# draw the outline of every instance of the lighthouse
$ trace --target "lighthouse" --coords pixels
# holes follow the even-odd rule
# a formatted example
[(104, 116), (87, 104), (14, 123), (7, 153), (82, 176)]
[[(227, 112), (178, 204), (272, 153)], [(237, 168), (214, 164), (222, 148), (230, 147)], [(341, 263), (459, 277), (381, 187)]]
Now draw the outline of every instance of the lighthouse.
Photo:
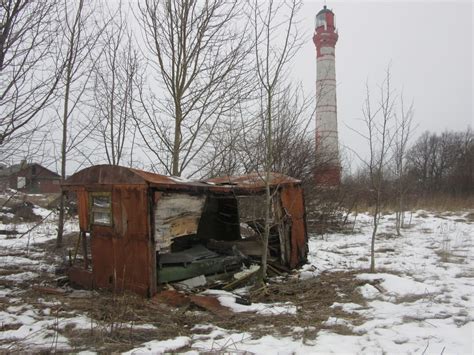
[(341, 169), (339, 157), (337, 115), (336, 83), (335, 62), (335, 48), (338, 38), (338, 33), (335, 27), (335, 20), (334, 13), (325, 6), (316, 16), (315, 31), (313, 37), (313, 41), (316, 47), (317, 68), (316, 87), (316, 144), (317, 166), (315, 173), (316, 184), (324, 186), (338, 186), (340, 183)]

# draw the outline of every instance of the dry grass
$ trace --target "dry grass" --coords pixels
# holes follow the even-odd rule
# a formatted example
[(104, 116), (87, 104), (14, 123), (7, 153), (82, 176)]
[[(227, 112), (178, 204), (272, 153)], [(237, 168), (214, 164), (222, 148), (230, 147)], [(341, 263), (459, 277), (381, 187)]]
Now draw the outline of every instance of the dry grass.
[(430, 197), (419, 198), (411, 202), (410, 203), (410, 208), (415, 210), (422, 209), (435, 211), (440, 212), (449, 211), (454, 212), (472, 209), (474, 205), (474, 196), (463, 196), (455, 197), (448, 195), (441, 195), (437, 195), (429, 196)]
[[(73, 298), (66, 295), (51, 295), (32, 290), (19, 294), (17, 304), (29, 304), (40, 310), (49, 307), (58, 318), (68, 318), (80, 313), (92, 319), (90, 329), (77, 329), (71, 324), (57, 331), (68, 338), (75, 351), (92, 350), (103, 352), (121, 352), (136, 347), (145, 342), (155, 339), (163, 340), (180, 336), (189, 336), (196, 332), (191, 329), (197, 324), (210, 324), (238, 332), (248, 332), (257, 337), (269, 334), (276, 336), (291, 336), (306, 339), (314, 339), (320, 329), (327, 329), (342, 334), (352, 334), (351, 329), (344, 325), (325, 326), (324, 322), (330, 317), (342, 318), (357, 326), (365, 320), (358, 313), (348, 313), (339, 308), (330, 308), (334, 302), (353, 302), (365, 307), (365, 301), (355, 289), (367, 281), (356, 280), (354, 272), (327, 272), (314, 279), (302, 280), (291, 277), (282, 282), (268, 284), (265, 288), (251, 293), (250, 298), (252, 302), (272, 303), (277, 302), (290, 302), (297, 307), (297, 313), (266, 316), (253, 313), (234, 313), (232, 317), (221, 318), (194, 305), (188, 305), (176, 308), (130, 294), (117, 295), (110, 292), (101, 291), (91, 298)], [(152, 324), (155, 329), (140, 329), (139, 324)], [(303, 328), (304, 332), (294, 333), (295, 326)], [(22, 284), (21, 289), (29, 289), (28, 284)], [(52, 302), (58, 305), (51, 307)]]
[[(472, 210), (474, 205), (474, 195), (470, 196), (460, 196), (454, 197), (449, 195), (439, 194), (429, 196), (416, 198), (412, 197), (408, 198), (406, 205), (407, 213), (411, 210), (427, 210), (440, 213), (447, 212), (455, 212)], [(396, 201), (387, 201), (381, 208), (381, 215), (393, 214), (397, 207)], [(358, 211), (365, 211), (373, 215), (374, 207), (366, 201), (360, 201), (358, 204)], [(467, 219), (474, 223), (474, 212), (473, 211)]]

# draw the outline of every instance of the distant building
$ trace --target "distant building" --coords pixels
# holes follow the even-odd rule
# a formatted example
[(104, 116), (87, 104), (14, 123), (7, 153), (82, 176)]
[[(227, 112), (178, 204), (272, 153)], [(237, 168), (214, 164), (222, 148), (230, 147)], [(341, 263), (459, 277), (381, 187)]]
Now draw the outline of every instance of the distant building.
[(56, 173), (36, 163), (29, 163), (23, 161), (19, 164), (13, 165), (8, 167), (4, 165), (0, 165), (0, 187), (3, 189), (10, 188), (27, 193), (60, 193), (61, 189), (60, 185), (61, 177)]
[(316, 90), (316, 139), (317, 171), (315, 171), (316, 185), (337, 186), (340, 184), (341, 176), (341, 168), (339, 158), (337, 114), (336, 85), (335, 56), (335, 46), (338, 39), (338, 33), (335, 27), (335, 22), (334, 13), (325, 6), (316, 16), (315, 33), (314, 31), (313, 41), (316, 47), (317, 67)]

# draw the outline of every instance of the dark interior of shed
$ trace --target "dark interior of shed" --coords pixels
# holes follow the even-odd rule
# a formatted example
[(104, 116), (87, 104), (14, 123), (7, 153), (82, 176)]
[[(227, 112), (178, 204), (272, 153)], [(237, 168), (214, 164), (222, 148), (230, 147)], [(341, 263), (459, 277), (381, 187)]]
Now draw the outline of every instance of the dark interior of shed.
[[(230, 275), (241, 269), (242, 265), (258, 264), (262, 254), (261, 238), (264, 226), (264, 196), (259, 195), (243, 196), (224, 196), (208, 195), (201, 201), (202, 196), (196, 196), (174, 193), (176, 194), (162, 194), (155, 207), (155, 237), (157, 257), (157, 283), (163, 283), (179, 281), (203, 275)], [(270, 232), (268, 253), (270, 261), (280, 262), (280, 245), (279, 228), (274, 222)]]

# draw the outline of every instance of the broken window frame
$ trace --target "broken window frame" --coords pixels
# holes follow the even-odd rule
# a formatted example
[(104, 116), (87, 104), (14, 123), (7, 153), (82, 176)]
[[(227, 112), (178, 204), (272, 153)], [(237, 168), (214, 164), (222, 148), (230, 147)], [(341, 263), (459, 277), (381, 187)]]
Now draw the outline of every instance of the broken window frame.
[[(89, 192), (89, 198), (90, 224), (99, 226), (112, 227), (113, 225), (112, 202), (112, 196), (111, 192)], [(99, 207), (94, 205), (94, 198), (98, 197), (107, 197), (109, 202), (107, 207)], [(95, 220), (95, 213), (107, 213), (109, 217), (109, 222), (107, 223), (103, 222), (99, 222)]]

